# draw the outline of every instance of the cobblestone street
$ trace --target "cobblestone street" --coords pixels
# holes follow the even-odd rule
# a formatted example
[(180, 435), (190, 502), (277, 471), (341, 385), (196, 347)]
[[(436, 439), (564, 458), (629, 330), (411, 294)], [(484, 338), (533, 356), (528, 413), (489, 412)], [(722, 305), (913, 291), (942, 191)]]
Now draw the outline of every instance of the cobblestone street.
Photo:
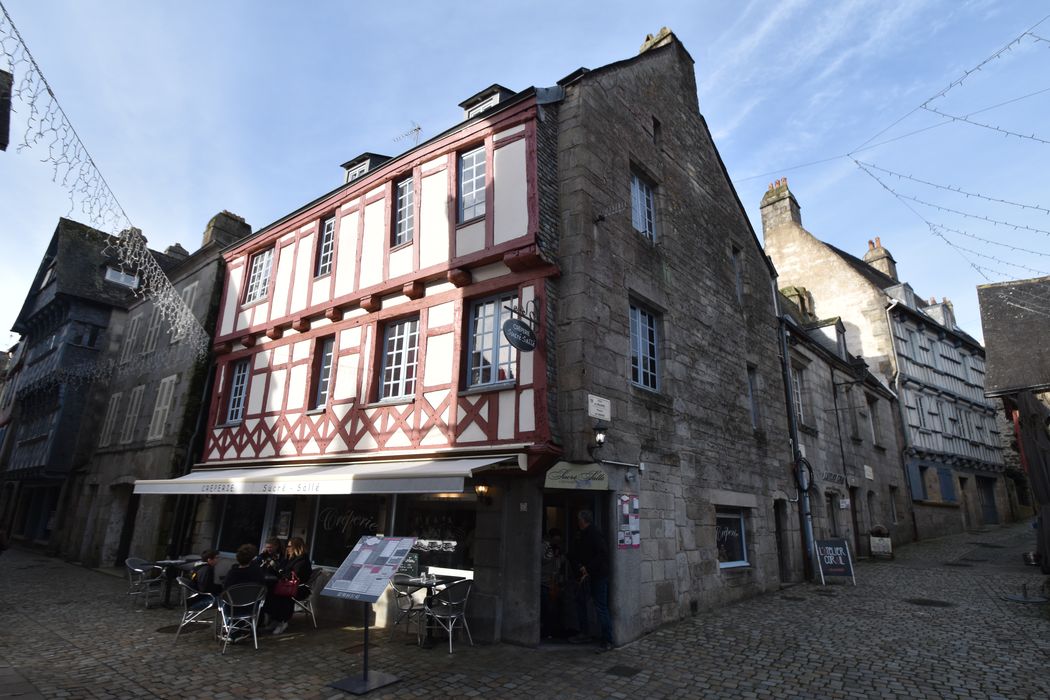
[[(402, 681), (372, 693), (369, 697), (692, 698), (1050, 698), (1050, 606), (1004, 601), (1006, 595), (1038, 595), (1047, 577), (1022, 563), (1021, 553), (1033, 548), (1033, 531), (1026, 523), (915, 544), (900, 550), (893, 562), (861, 562), (857, 567), (857, 585), (802, 585), (694, 616), (603, 655), (586, 646), (551, 645), (537, 649), (458, 642), (452, 656), (441, 645), (426, 651), (380, 629), (371, 636), (370, 668), (398, 675)], [(28, 552), (9, 549), (0, 560), (0, 696), (34, 698), (194, 697), (199, 698), (351, 698), (327, 684), (361, 672), (360, 630), (323, 624), (316, 631), (298, 615), (284, 636), (261, 638), (259, 650), (236, 644), (223, 657), (205, 630), (186, 633), (172, 644), (178, 611), (130, 607), (122, 579)]]

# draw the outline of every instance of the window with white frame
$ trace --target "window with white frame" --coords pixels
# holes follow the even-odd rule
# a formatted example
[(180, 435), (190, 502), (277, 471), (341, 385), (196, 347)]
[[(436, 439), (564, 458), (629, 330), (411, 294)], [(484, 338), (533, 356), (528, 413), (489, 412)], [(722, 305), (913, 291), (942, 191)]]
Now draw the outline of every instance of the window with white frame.
[[(193, 314), (193, 306), (196, 298), (196, 294), (198, 286), (198, 282), (194, 282), (182, 290), (181, 294), (182, 300), (187, 309)], [(183, 334), (173, 329), (170, 342), (175, 343), (182, 339)], [(174, 324), (175, 329), (182, 327), (182, 324)]]
[(315, 409), (322, 408), (327, 404), (329, 394), (334, 348), (334, 335), (318, 340), (317, 347), (317, 353), (315, 357), (315, 370), (314, 393), (311, 408)]
[(315, 271), (315, 276), (319, 277), (330, 273), (332, 268), (334, 245), (335, 215), (324, 219), (321, 223), (317, 251), (317, 255)]
[(918, 427), (922, 429), (927, 429), (929, 426), (929, 419), (927, 415), (927, 411), (926, 402), (922, 396), (916, 395), (915, 397), (918, 423)]
[(881, 427), (878, 409), (878, 399), (869, 395), (867, 398), (868, 419), (871, 435), (872, 443), (876, 445), (880, 444), (881, 432)]
[(631, 372), (631, 381), (636, 385), (655, 391), (659, 389), (658, 358), (659, 344), (657, 315), (648, 309), (633, 303), (630, 307)]
[(133, 289), (137, 288), (138, 284), (138, 276), (134, 274), (129, 274), (117, 269), (111, 267), (107, 267), (105, 275), (105, 280)]
[(251, 303), (265, 297), (268, 293), (274, 251), (272, 247), (254, 254), (251, 260), (248, 283), (244, 303)]
[(153, 412), (147, 434), (147, 440), (158, 440), (164, 437), (173, 396), (173, 391), (178, 375), (172, 375), (161, 380), (158, 388)]
[(134, 388), (130, 395), (127, 409), (119, 440), (120, 444), (127, 444), (131, 442), (134, 436), (134, 431), (141, 403), (142, 396), (144, 389), (144, 385), (139, 385)]
[(804, 370), (798, 367), (792, 366), (790, 370), (790, 374), (792, 385), (792, 396), (796, 417), (799, 424), (805, 424), (806, 420), (806, 416), (804, 408), (804, 398), (805, 383)]
[(755, 366), (748, 364), (746, 369), (747, 371), (747, 393), (751, 422), (753, 428), (758, 430), (760, 422), (759, 406), (757, 394), (757, 370)]
[(111, 444), (119, 410), (119, 406), (122, 398), (122, 392), (116, 392), (110, 396), (100, 436), (99, 446), (104, 447)]
[(749, 564), (746, 535), (746, 524), (744, 509), (717, 507), (715, 527), (717, 553), (720, 568), (728, 568), (748, 566)]
[(414, 232), (414, 200), (413, 179), (409, 177), (396, 184), (395, 201), (394, 232), (392, 240), (392, 246), (402, 245), (413, 240)]
[(514, 380), (517, 360), (517, 352), (506, 339), (502, 332), (502, 324), (512, 316), (506, 307), (516, 305), (518, 297), (515, 291), (497, 296), (475, 301), (471, 304), (469, 335), (470, 340), (467, 373), (467, 382), (470, 387), (496, 384)]
[(155, 307), (152, 312), (147, 327), (143, 343), (142, 354), (148, 354), (154, 351), (156, 348), (158, 336), (160, 332), (162, 317), (159, 309)]
[(226, 423), (238, 423), (243, 419), (245, 399), (247, 391), (247, 381), (249, 369), (249, 359), (241, 359), (232, 363), (230, 370), (230, 375), (229, 393), (227, 402)]
[(385, 399), (409, 397), (414, 395), (417, 372), (418, 346), (418, 317), (390, 323), (386, 328), (384, 336), (384, 348), (381, 374), (382, 380), (380, 398)]
[(462, 223), (485, 215), (486, 157), (485, 147), (483, 146), (459, 155), (458, 168), (458, 221)]
[(140, 315), (135, 315), (128, 324), (127, 330), (121, 352), (119, 362), (122, 364), (129, 362), (137, 339), (137, 335), (141, 320)]
[(653, 191), (653, 187), (647, 179), (636, 171), (631, 170), (631, 202), (632, 224), (634, 229), (651, 240), (655, 240), (655, 207)]

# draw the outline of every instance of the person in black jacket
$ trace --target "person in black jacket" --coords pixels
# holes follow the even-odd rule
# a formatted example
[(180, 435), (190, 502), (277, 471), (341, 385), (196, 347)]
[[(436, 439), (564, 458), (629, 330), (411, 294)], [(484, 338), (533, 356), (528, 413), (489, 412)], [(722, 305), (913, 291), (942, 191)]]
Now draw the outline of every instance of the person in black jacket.
[(256, 553), (256, 547), (251, 544), (243, 544), (236, 553), (236, 564), (227, 572), (223, 584), (224, 591), (235, 585), (246, 583), (256, 583), (265, 585), (264, 573), (254, 560)]
[(588, 624), (587, 597), (593, 602), (600, 627), (599, 653), (613, 648), (611, 619), (608, 605), (609, 559), (608, 545), (604, 536), (593, 523), (593, 514), (587, 510), (581, 510), (577, 516), (577, 521), (580, 531), (578, 537), (575, 558), (579, 584), (587, 594), (578, 597), (578, 620), (581, 634), (571, 639), (572, 642), (579, 643), (590, 640), (587, 634)]
[(223, 591), (222, 587), (216, 579), (215, 572), (215, 565), (217, 561), (219, 552), (210, 549), (202, 552), (201, 559), (195, 566), (191, 576), (191, 578), (197, 591), (201, 593), (206, 593), (214, 595), (219, 595)]
[[(312, 573), (312, 565), (307, 554), (305, 541), (300, 537), (294, 537), (288, 540), (286, 548), (286, 562), (280, 574), (280, 579), (289, 579), (294, 575), (299, 583), (294, 599), (303, 600), (311, 595), (311, 590), (307, 584)], [(277, 596), (272, 589), (266, 603), (264, 610), (276, 624), (273, 630), (273, 634), (278, 635), (284, 632), (294, 611), (293, 597)]]

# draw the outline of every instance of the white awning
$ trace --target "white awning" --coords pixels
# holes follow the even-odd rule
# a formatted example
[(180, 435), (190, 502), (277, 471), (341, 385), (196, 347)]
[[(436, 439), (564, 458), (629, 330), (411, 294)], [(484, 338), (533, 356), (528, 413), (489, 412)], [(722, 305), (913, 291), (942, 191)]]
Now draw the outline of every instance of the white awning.
[(364, 462), (336, 465), (306, 465), (227, 469), (202, 469), (178, 478), (162, 480), (137, 480), (133, 491), (140, 494), (210, 494), (317, 495), (363, 493), (368, 494), (462, 492), (465, 479), (475, 471), (516, 458), (516, 455), (496, 455), (465, 459), (388, 461), (384, 462)]

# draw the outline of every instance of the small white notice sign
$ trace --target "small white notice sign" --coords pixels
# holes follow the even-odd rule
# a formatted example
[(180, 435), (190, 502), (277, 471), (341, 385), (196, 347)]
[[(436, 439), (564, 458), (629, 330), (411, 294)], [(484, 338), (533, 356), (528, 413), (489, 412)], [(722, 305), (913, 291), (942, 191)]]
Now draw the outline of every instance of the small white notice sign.
[(602, 421), (611, 422), (611, 400), (591, 394), (588, 394), (588, 416)]

